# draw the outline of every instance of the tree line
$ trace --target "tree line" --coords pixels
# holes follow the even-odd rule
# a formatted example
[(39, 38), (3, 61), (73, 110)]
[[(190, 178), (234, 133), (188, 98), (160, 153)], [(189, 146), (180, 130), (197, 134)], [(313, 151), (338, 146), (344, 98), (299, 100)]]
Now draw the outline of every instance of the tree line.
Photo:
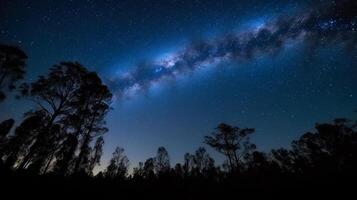
[(109, 112), (112, 94), (96, 73), (88, 70), (78, 62), (62, 62), (51, 67), (47, 75), (41, 76), (31, 83), (23, 83), (27, 55), (17, 47), (6, 45), (0, 45), (0, 101), (4, 100), (9, 92), (15, 90), (18, 97), (27, 99), (35, 104), (34, 108), (24, 114), (23, 120), (15, 127), (15, 121), (11, 118), (0, 123), (0, 174), (4, 176), (14, 174), (19, 174), (64, 177), (86, 177), (98, 180), (131, 183), (138, 183), (156, 181), (190, 182), (199, 180), (204, 182), (223, 183), (233, 180), (264, 180), (265, 182), (273, 177), (307, 177), (356, 176), (357, 160), (357, 121), (342, 119), (337, 119), (331, 123), (316, 124), (314, 131), (306, 133), (292, 142), (289, 148), (274, 149), (269, 152), (258, 151), (256, 145), (250, 141), (250, 136), (255, 133), (253, 128), (243, 128), (223, 123), (219, 124), (212, 133), (203, 138), (203, 143), (225, 156), (225, 162), (218, 166), (204, 147), (199, 147), (195, 152), (184, 154), (182, 163), (171, 165), (168, 151), (163, 147), (159, 147), (156, 156), (141, 162), (129, 174), (129, 160), (123, 148), (117, 146), (105, 170), (93, 175), (93, 169), (100, 164), (104, 142), (103, 136), (108, 130), (105, 123), (105, 116)]

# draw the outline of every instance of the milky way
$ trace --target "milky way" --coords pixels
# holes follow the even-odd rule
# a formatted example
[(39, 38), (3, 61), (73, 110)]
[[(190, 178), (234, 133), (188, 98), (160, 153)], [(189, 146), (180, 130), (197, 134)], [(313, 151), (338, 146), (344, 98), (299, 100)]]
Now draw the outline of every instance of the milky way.
[(356, 15), (357, 11), (356, 1), (339, 1), (326, 4), (322, 4), (316, 5), (315, 9), (307, 10), (293, 16), (282, 16), (261, 26), (238, 33), (231, 33), (209, 40), (192, 41), (184, 48), (178, 51), (172, 55), (159, 61), (150, 61), (140, 62), (129, 71), (116, 77), (111, 80), (111, 85), (114, 89), (118, 98), (121, 98), (133, 93), (149, 89), (153, 84), (167, 78), (174, 78), (178, 75), (194, 71), (199, 68), (219, 63), (253, 59), (258, 55), (265, 54), (275, 54), (282, 50), (289, 41), (295, 41), (307, 43), (310, 49), (334, 42), (338, 42), (350, 50), (355, 50), (355, 45), (357, 41), (356, 33), (357, 25), (357, 19)]

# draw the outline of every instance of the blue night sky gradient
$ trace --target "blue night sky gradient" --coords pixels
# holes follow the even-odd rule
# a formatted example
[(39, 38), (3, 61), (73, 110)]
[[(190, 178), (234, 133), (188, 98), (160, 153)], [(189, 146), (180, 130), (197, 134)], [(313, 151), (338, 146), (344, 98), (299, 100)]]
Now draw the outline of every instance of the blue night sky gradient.
[[(190, 71), (178, 74), (175, 78), (163, 78), (149, 84), (147, 88), (123, 97), (119, 95), (123, 86), (118, 78), (124, 74), (133, 70), (142, 62), (150, 63), (174, 56), (190, 45), (192, 41), (208, 41), (225, 37), (229, 33), (237, 33), (257, 29), (286, 14), (297, 13), (301, 15), (308, 12), (316, 6), (316, 1), (260, 1), (256, 0), (242, 1), (160, 1), (113, 1), (109, 0), (97, 1), (12, 0), (0, 2), (0, 42), (21, 46), (29, 56), (26, 79), (33, 82), (38, 75), (45, 74), (50, 66), (61, 61), (78, 61), (92, 70), (96, 70), (116, 95), (112, 110), (107, 117), (108, 132), (105, 137), (105, 147), (102, 162), (104, 167), (116, 145), (123, 146), (133, 165), (155, 155), (158, 146), (165, 146), (170, 154), (172, 164), (183, 161), (184, 152), (192, 152), (202, 145), (203, 136), (209, 134), (218, 123), (224, 122), (239, 126), (257, 128), (252, 139), (262, 151), (285, 146), (305, 132), (311, 130), (316, 122), (326, 122), (338, 117), (354, 117), (357, 106), (357, 85), (356, 50), (355, 45), (348, 50), (340, 42), (328, 44), (323, 47), (312, 48), (301, 39), (286, 40), (277, 54), (260, 52), (252, 58), (239, 60), (232, 59), (212, 65), (208, 64)], [(21, 121), (22, 114), (33, 106), (27, 101), (9, 99), (0, 104), (0, 120), (12, 117)], [(335, 22), (330, 20), (319, 23), (321, 29), (335, 28)], [(223, 158), (208, 147), (209, 152), (220, 162)], [(357, 28), (355, 23), (348, 28)], [(332, 5), (334, 1), (324, 1)]]

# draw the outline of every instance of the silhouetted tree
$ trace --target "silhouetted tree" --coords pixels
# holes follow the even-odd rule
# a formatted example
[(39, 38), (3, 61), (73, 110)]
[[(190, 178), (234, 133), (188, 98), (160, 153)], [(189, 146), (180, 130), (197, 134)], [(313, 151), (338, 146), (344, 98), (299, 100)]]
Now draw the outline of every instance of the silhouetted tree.
[(250, 143), (249, 137), (255, 130), (250, 128), (241, 129), (237, 127), (233, 127), (226, 124), (222, 123), (217, 126), (216, 131), (217, 132), (213, 132), (211, 136), (205, 136), (204, 142), (226, 156), (228, 160), (229, 166), (231, 170), (238, 170), (242, 162), (245, 155), (255, 149), (256, 147), (255, 145)]
[(15, 122), (15, 120), (13, 119), (7, 119), (0, 123), (0, 147), (1, 145), (4, 141), (4, 140), (9, 133)]
[(16, 83), (20, 80), (24, 78), (27, 55), (19, 48), (18, 47), (1, 44), (0, 45), (0, 102), (4, 100), (6, 98), (5, 91), (6, 89), (12, 90), (16, 88)]
[(144, 172), (145, 178), (150, 178), (154, 177), (155, 173), (154, 175), (155, 165), (155, 159), (153, 158), (149, 158), (145, 161), (144, 166), (144, 170), (143, 168)]
[[(57, 150), (60, 148), (62, 139), (65, 135), (66, 134), (62, 128), (61, 124), (53, 124), (49, 130), (49, 134), (45, 138), (41, 138), (39, 134), (37, 138), (36, 137), (36, 142), (40, 139), (45, 139), (46, 142), (43, 142), (41, 146), (38, 146), (38, 151), (34, 154), (30, 164), (28, 165), (27, 169), (35, 174), (41, 172), (41, 173), (45, 173), (49, 170), (53, 163), (53, 160)], [(46, 155), (42, 155), (41, 153), (47, 153)]]
[(126, 177), (129, 165), (129, 160), (125, 154), (124, 151), (124, 149), (120, 147), (117, 147), (114, 152), (113, 151), (112, 157), (106, 170), (105, 174), (107, 177), (116, 178), (125, 179)]
[(184, 170), (181, 164), (179, 163), (177, 163), (174, 168), (175, 169), (173, 169), (176, 176), (176, 178), (183, 178), (185, 174), (184, 171)]
[(183, 169), (186, 175), (189, 175), (192, 171), (194, 168), (195, 164), (194, 161), (195, 163), (194, 159), (194, 155), (192, 155), (189, 153), (185, 153), (184, 158), (184, 162)]
[(290, 150), (289, 150), (282, 148), (278, 148), (280, 149), (272, 150), (271, 152), (273, 161), (280, 167), (281, 171), (282, 172), (286, 174), (291, 172), (295, 172), (294, 163), (295, 156), (293, 152)]
[[(19, 168), (24, 169), (27, 164), (35, 160), (36, 164), (32, 167), (34, 172), (40, 172), (42, 168), (50, 154), (52, 149), (46, 148), (46, 146), (51, 146), (53, 136), (60, 132), (61, 122), (70, 114), (77, 110), (73, 107), (73, 102), (78, 98), (78, 94), (81, 84), (81, 80), (87, 70), (78, 63), (67, 63), (63, 62), (58, 65), (54, 65), (47, 76), (40, 76), (38, 80), (32, 83), (25, 95), (29, 95), (30, 99), (37, 104), (42, 111), (46, 113), (47, 117), (47, 120), (43, 120), (43, 127), (42, 131), (38, 136), (20, 165)], [(57, 127), (54, 128), (55, 123)], [(58, 131), (56, 132), (50, 132), (52, 131)]]
[(315, 126), (316, 132), (310, 132), (306, 133), (297, 140), (292, 142), (292, 150), (294, 158), (295, 169), (304, 172), (310, 172), (314, 174), (320, 174), (345, 173), (356, 174), (355, 169), (357, 166), (357, 134), (355, 124), (345, 119), (337, 119), (331, 124), (318, 124)]
[(198, 150), (197, 149), (194, 156), (194, 160), (195, 168), (196, 169), (198, 173), (203, 174), (206, 172), (210, 171), (210, 170), (214, 169), (214, 159), (209, 156), (211, 155), (209, 155), (204, 147), (199, 147)]
[[(78, 157), (76, 158), (75, 159), (74, 168), (73, 172), (76, 173), (84, 174), (88, 174), (91, 173), (87, 170), (90, 168), (91, 160), (90, 155), (91, 157), (92, 148), (89, 143), (91, 142), (91, 137), (90, 140), (83, 140), (81, 143)], [(86, 137), (85, 139), (87, 139)]]
[(246, 169), (248, 172), (249, 173), (255, 176), (268, 176), (268, 175), (275, 166), (274, 165), (269, 159), (268, 155), (267, 155), (263, 152), (255, 151), (250, 154), (247, 154), (245, 159), (246, 163)]
[(165, 147), (159, 147), (157, 153), (156, 157), (155, 158), (155, 170), (156, 174), (160, 175), (161, 174), (166, 173), (170, 171), (170, 160), (169, 155)]
[(70, 174), (71, 164), (73, 164), (73, 160), (76, 149), (78, 145), (78, 141), (76, 136), (72, 134), (67, 134), (67, 135), (61, 146), (61, 147), (58, 152), (57, 150), (56, 157), (56, 162), (54, 166), (54, 173), (61, 175), (66, 175)]
[(30, 147), (35, 141), (37, 136), (39, 135), (43, 128), (42, 123), (43, 120), (46, 120), (46, 113), (39, 111), (35, 111), (37, 112), (32, 112), (25, 114), (25, 118), (21, 124), (15, 129), (14, 135), (10, 136), (8, 140), (1, 148), (1, 156), (4, 156), (6, 161), (7, 165), (11, 167), (24, 156), (25, 156), (28, 151)]
[(91, 173), (96, 165), (100, 165), (100, 161), (103, 151), (104, 140), (102, 136), (100, 136), (96, 141), (92, 152), (91, 159), (88, 171)]
[[(108, 89), (101, 81), (96, 73), (90, 72), (80, 64), (76, 62), (63, 62), (58, 65), (53, 66), (47, 76), (40, 76), (38, 80), (34, 82), (29, 86), (23, 86), (23, 94), (31, 99), (47, 116), (46, 120), (43, 120), (43, 126), (42, 131), (37, 137), (35, 141), (23, 159), (19, 167), (21, 170), (30, 165), (34, 173), (42, 172), (46, 172), (55, 159), (56, 155), (60, 156), (61, 166), (70, 166), (62, 162), (73, 162), (75, 159), (73, 172), (84, 171), (86, 174), (91, 167), (90, 159), (92, 147), (90, 145), (93, 138), (106, 132), (104, 117), (109, 109), (109, 102), (112, 95)], [(77, 142), (71, 139), (72, 142), (67, 143), (63, 143), (67, 134), (73, 134)], [(61, 144), (72, 145), (76, 145), (76, 147), (69, 147), (61, 148)], [(78, 144), (80, 144), (78, 157), (74, 159)], [(61, 150), (66, 151), (62, 153), (56, 153)], [(63, 168), (57, 166), (56, 169)], [(70, 156), (73, 158), (66, 158)]]
[(145, 174), (144, 173), (144, 166), (143, 162), (139, 162), (137, 167), (134, 167), (133, 170), (133, 178), (136, 179), (140, 179), (144, 178)]
[(82, 84), (79, 91), (78, 99), (74, 102), (74, 106), (77, 108), (76, 112), (70, 118), (74, 128), (76, 129), (76, 135), (80, 136), (82, 137), (80, 149), (80, 152), (76, 161), (75, 168), (75, 172), (79, 171), (86, 168), (91, 165), (89, 156), (90, 156), (89, 145), (93, 138), (103, 134), (107, 131), (104, 118), (108, 111), (109, 111), (112, 95), (107, 87), (102, 82), (96, 73), (88, 73), (83, 79)]

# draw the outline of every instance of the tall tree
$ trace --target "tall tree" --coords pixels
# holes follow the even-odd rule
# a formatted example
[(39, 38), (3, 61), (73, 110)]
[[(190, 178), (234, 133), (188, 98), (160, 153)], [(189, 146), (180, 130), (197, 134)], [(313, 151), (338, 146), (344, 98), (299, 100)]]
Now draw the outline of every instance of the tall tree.
[[(34, 82), (29, 86), (24, 85), (22, 88), (23, 95), (28, 96), (38, 107), (42, 111), (46, 113), (47, 119), (43, 121), (43, 128), (41, 133), (37, 137), (30, 149), (24, 157), (18, 168), (22, 169), (30, 165), (35, 173), (41, 172), (46, 172), (54, 160), (63, 167), (56, 166), (56, 170), (62, 171), (64, 166), (69, 166), (69, 162), (74, 164), (74, 172), (78, 172), (83, 170), (87, 172), (90, 167), (90, 159), (92, 148), (90, 144), (93, 138), (106, 132), (104, 117), (109, 110), (109, 106), (112, 95), (106, 86), (102, 82), (96, 73), (90, 72), (80, 64), (76, 62), (63, 62), (53, 66), (47, 76), (40, 76), (38, 80)], [(79, 144), (79, 154), (73, 163), (74, 157)], [(62, 144), (67, 145), (76, 145), (72, 147), (69, 146), (61, 147)], [(67, 134), (73, 135), (75, 139), (72, 136), (66, 137)], [(60, 156), (59, 161), (54, 157)], [(68, 141), (64, 142), (67, 137)], [(64, 151), (62, 153), (56, 151)]]
[(143, 162), (140, 162), (139, 161), (138, 166), (133, 168), (133, 178), (135, 179), (140, 178), (140, 179), (144, 177), (145, 176), (144, 171), (144, 166)]
[(214, 168), (214, 159), (210, 157), (210, 156), (204, 147), (199, 147), (198, 150), (196, 150), (194, 158), (195, 167), (197, 171), (201, 174), (202, 174)]
[(185, 153), (184, 158), (184, 163), (183, 168), (186, 175), (190, 175), (188, 174), (193, 170), (195, 166), (194, 162), (195, 156), (190, 154), (191, 153)]
[(268, 175), (269, 172), (272, 166), (272, 163), (268, 160), (268, 156), (265, 153), (257, 151), (255, 151), (245, 156), (247, 157), (245, 159), (246, 163), (245, 170), (246, 170), (250, 173), (256, 175)]
[(255, 130), (250, 128), (241, 129), (237, 127), (233, 127), (226, 124), (222, 123), (217, 126), (216, 131), (209, 136), (205, 136), (204, 142), (210, 146), (226, 156), (231, 170), (238, 170), (242, 163), (244, 156), (248, 153), (254, 150), (256, 147), (254, 144), (250, 143), (249, 137)]
[(288, 150), (284, 148), (280, 148), (278, 149), (274, 149), (271, 151), (273, 163), (274, 161), (280, 168), (282, 173), (288, 173), (295, 172), (295, 167), (294, 169), (295, 162), (294, 164), (295, 157), (294, 153), (290, 150)]
[(155, 167), (155, 159), (153, 158), (149, 158), (145, 161), (143, 171), (144, 169), (144, 174), (145, 178), (148, 178), (149, 179), (155, 176), (155, 171), (154, 173)]
[[(107, 97), (108, 91), (106, 86), (102, 85), (100, 80), (95, 73), (88, 72), (82, 65), (76, 62), (63, 62), (58, 65), (54, 65), (47, 76), (40, 76), (39, 79), (27, 87), (23, 87), (23, 94), (30, 97), (30, 99), (38, 105), (38, 107), (48, 115), (48, 120), (43, 122), (43, 131), (38, 136), (35, 143), (31, 147), (28, 153), (24, 158), (19, 167), (24, 168), (29, 162), (37, 163), (34, 171), (40, 171), (42, 166), (47, 166), (51, 163), (54, 153), (59, 149), (47, 148), (46, 145), (54, 147), (58, 147), (63, 137), (56, 137), (65, 132), (79, 137), (78, 132), (85, 132), (87, 135), (97, 130), (98, 118), (103, 119), (103, 115), (98, 116), (94, 112), (92, 116), (85, 119), (91, 121), (90, 125), (84, 127), (82, 122), (79, 129), (70, 121), (75, 121), (75, 116), (80, 115), (83, 107), (88, 107), (101, 113), (102, 107), (107, 105), (103, 105), (102, 102), (92, 102), (85, 106), (82, 105), (84, 99), (90, 95), (95, 96), (103, 96), (103, 94), (97, 91), (105, 90)], [(82, 159), (86, 155), (90, 154), (90, 149), (89, 145), (90, 139), (83, 139), (82, 137), (81, 141), (86, 141), (82, 147), (80, 153)], [(89, 83), (101, 83), (99, 84), (90, 84), (94, 87), (88, 91)], [(84, 165), (82, 160), (79, 164)], [(48, 156), (49, 160), (47, 161)]]
[(351, 121), (344, 119), (336, 119), (333, 123), (317, 124), (315, 127), (316, 131), (306, 133), (297, 140), (292, 142), (292, 154), (294, 157), (294, 167), (296, 172), (310, 171), (315, 174), (322, 174), (324, 175), (336, 173), (357, 174), (354, 169), (357, 167), (357, 128), (355, 123), (351, 123)]
[(100, 165), (100, 161), (103, 151), (104, 140), (102, 136), (100, 136), (96, 141), (92, 152), (91, 159), (88, 171), (91, 173), (96, 165)]
[[(34, 172), (40, 172), (46, 161), (46, 159), (52, 152), (52, 150), (45, 147), (50, 146), (54, 135), (60, 132), (58, 129), (62, 127), (61, 124), (68, 115), (76, 111), (76, 110), (73, 106), (73, 102), (78, 98), (78, 94), (81, 84), (81, 78), (88, 72), (83, 66), (78, 63), (63, 62), (58, 65), (54, 65), (47, 76), (40, 76), (37, 81), (33, 82), (24, 95), (28, 95), (33, 102), (44, 112), (48, 115), (47, 120), (43, 121), (43, 131), (38, 136), (35, 143), (31, 147), (29, 151), (18, 168), (23, 169), (25, 166), (31, 162), (37, 163)], [(55, 123), (57, 127), (54, 127)]]
[(155, 173), (159, 175), (170, 171), (170, 160), (169, 155), (165, 147), (159, 147), (157, 153), (156, 157), (155, 158)]
[(1, 145), (3, 141), (9, 133), (15, 122), (15, 120), (13, 119), (7, 119), (0, 123), (0, 145)]
[(18, 47), (1, 44), (0, 45), (0, 102), (2, 101), (6, 98), (5, 94), (6, 90), (12, 90), (16, 88), (16, 83), (20, 80), (24, 78), (27, 55), (19, 48)]
[(112, 96), (107, 86), (103, 84), (101, 80), (96, 73), (89, 73), (84, 76), (79, 92), (77, 100), (72, 103), (77, 108), (76, 113), (73, 113), (70, 118), (72, 125), (76, 132), (75, 134), (81, 137), (80, 152), (76, 160), (75, 167), (75, 172), (77, 172), (87, 168), (90, 164), (90, 149), (89, 145), (93, 138), (101, 135), (108, 131), (105, 126), (105, 122), (104, 118), (110, 108), (110, 103)]
[(129, 160), (125, 154), (124, 151), (124, 149), (120, 147), (117, 147), (114, 152), (113, 151), (112, 157), (106, 170), (105, 175), (108, 177), (114, 178), (118, 178), (125, 179), (126, 177), (129, 165)]
[[(49, 135), (48, 133), (44, 138), (43, 136), (39, 134), (34, 145), (37, 144), (42, 144), (38, 146), (37, 147), (37, 151), (33, 154), (33, 158), (29, 164), (27, 168), (30, 171), (36, 174), (37, 173), (46, 173), (52, 166), (54, 158), (56, 154), (62, 143), (62, 141), (66, 134), (61, 124), (55, 123), (48, 130)], [(39, 140), (43, 140), (39, 142), (38, 143)]]
[(78, 145), (78, 141), (76, 136), (73, 134), (67, 134), (66, 137), (63, 142), (60, 149), (56, 153), (56, 162), (54, 166), (54, 170), (53, 171), (57, 174), (65, 176), (71, 173), (70, 167), (73, 162), (74, 155)]
[(15, 130), (14, 135), (11, 135), (6, 143), (3, 144), (0, 151), (1, 157), (5, 157), (6, 162), (10, 167), (14, 165), (17, 161), (19, 161), (21, 157), (25, 156), (36, 139), (37, 136), (39, 135), (43, 128), (42, 123), (43, 120), (46, 120), (46, 113), (39, 111), (34, 112), (25, 113), (25, 118), (19, 126)]

